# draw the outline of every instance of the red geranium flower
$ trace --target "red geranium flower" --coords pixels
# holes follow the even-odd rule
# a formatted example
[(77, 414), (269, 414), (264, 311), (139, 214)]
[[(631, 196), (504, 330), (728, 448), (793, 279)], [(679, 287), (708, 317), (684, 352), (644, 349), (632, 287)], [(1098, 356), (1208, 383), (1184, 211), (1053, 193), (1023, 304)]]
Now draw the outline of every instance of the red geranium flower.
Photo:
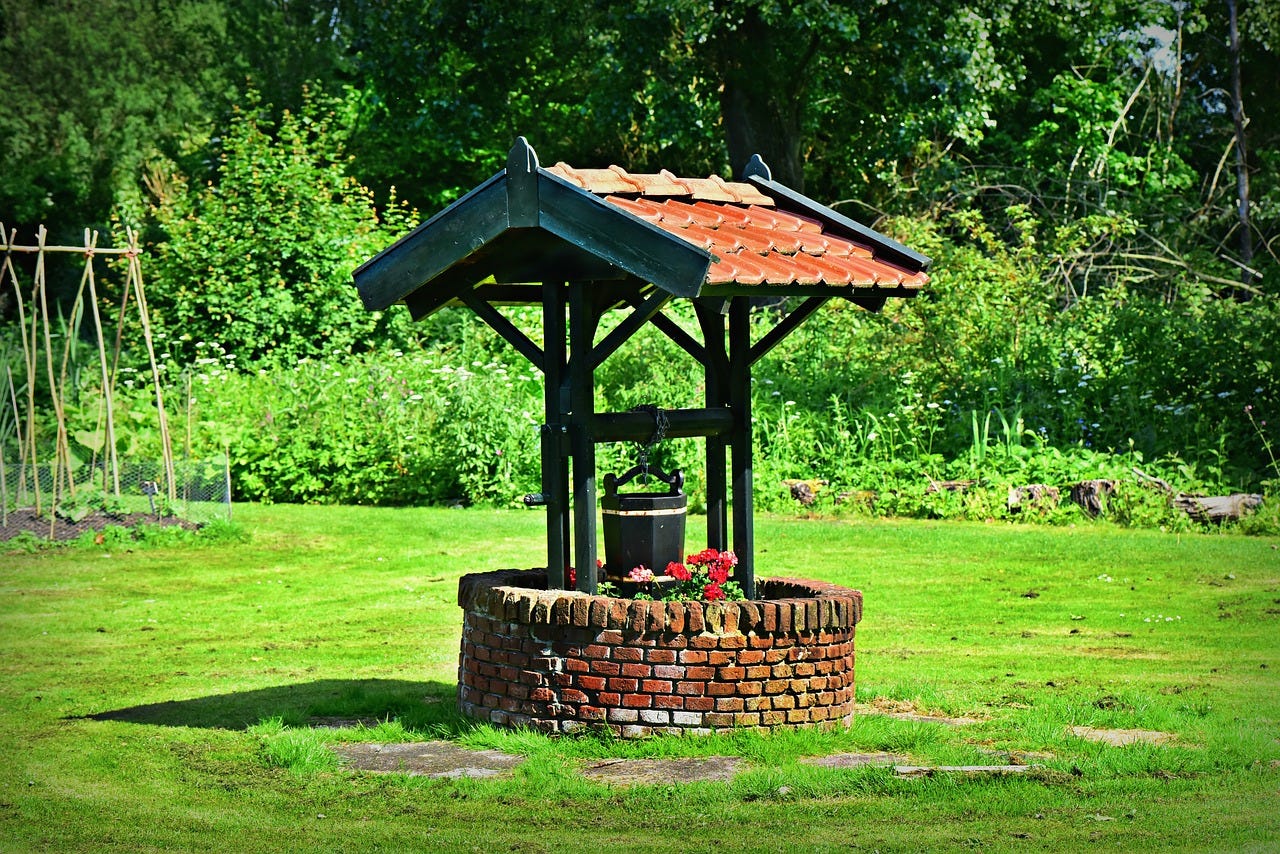
[(692, 576), (691, 572), (682, 564), (675, 562), (671, 562), (667, 565), (666, 574), (679, 581), (688, 581)]
[(567, 581), (570, 588), (576, 587), (576, 569), (571, 566), (566, 568)]
[(708, 584), (704, 588), (704, 598), (709, 601), (721, 600), (725, 599), (725, 592), (720, 588), (719, 584), (713, 582)]

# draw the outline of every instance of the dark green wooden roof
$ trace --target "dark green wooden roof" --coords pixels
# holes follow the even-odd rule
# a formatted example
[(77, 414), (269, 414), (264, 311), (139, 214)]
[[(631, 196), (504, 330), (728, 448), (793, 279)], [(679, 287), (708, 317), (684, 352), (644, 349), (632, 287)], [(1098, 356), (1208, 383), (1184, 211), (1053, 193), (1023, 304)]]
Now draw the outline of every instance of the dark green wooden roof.
[[(354, 271), (354, 280), (366, 309), (381, 310), (403, 300), (417, 319), (473, 294), (492, 303), (540, 303), (543, 293), (533, 285), (548, 281), (588, 281), (613, 284), (619, 303), (654, 288), (676, 297), (751, 295), (816, 295), (868, 301), (890, 296), (911, 296), (924, 284), (930, 259), (772, 180), (767, 167), (757, 157), (746, 171), (747, 183), (733, 184), (717, 179), (681, 179), (669, 174), (632, 176), (620, 169), (575, 170), (563, 163), (544, 169), (526, 140), (520, 137), (508, 156), (508, 166)], [(791, 248), (774, 249), (770, 234), (790, 234)]]

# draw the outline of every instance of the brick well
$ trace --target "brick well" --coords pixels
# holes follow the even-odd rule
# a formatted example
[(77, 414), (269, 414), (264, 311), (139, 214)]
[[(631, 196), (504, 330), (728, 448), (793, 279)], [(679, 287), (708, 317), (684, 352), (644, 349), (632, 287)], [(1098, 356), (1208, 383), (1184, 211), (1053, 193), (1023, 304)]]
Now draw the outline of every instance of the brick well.
[(760, 599), (741, 602), (653, 602), (611, 598), (564, 590), (548, 590), (543, 570), (507, 570), (466, 575), (459, 583), (459, 603), (464, 611), (458, 686), (460, 708), (466, 716), (500, 725), (566, 733), (585, 727), (608, 728), (621, 738), (680, 732), (705, 733), (737, 727), (763, 728), (848, 725), (854, 704), (854, 636), (862, 611), (862, 592), (825, 583), (799, 579), (763, 579), (756, 582)]

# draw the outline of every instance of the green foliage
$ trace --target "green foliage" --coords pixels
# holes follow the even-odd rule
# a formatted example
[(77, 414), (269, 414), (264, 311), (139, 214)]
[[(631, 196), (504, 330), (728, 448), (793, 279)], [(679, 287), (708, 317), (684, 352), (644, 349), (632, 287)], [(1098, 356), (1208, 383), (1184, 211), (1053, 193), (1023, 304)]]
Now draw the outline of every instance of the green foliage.
[[(198, 454), (230, 445), (233, 482), (239, 496), (257, 500), (366, 504), (483, 503), (514, 504), (522, 493), (538, 490), (537, 415), (540, 411), (540, 375), (487, 359), (469, 359), (472, 350), (450, 348), (435, 353), (423, 350), (369, 354), (344, 361), (304, 360), (295, 365), (250, 373), (230, 371), (217, 356), (201, 356), (193, 368), (191, 428)], [(213, 351), (207, 343), (198, 353)]]
[(116, 203), (139, 210), (144, 176), (155, 179), (168, 159), (179, 158), (208, 141), (214, 111), (231, 96), (233, 75), (219, 46), (226, 25), (223, 4), (214, 0), (178, 0), (161, 4), (142, 0), (72, 0), (51, 4), (6, 0), (0, 3), (0, 86), (6, 93), (6, 109), (0, 113), (0, 170), (0, 218), (9, 225), (46, 223), (74, 234), (85, 225), (104, 222)]
[(209, 185), (175, 194), (156, 210), (156, 220), (167, 236), (158, 244), (148, 299), (154, 321), (169, 333), (169, 352), (181, 364), (193, 358), (199, 342), (215, 342), (243, 364), (263, 360), (289, 365), (301, 358), (327, 356), (364, 347), (373, 337), (403, 342), (408, 336), (402, 313), (389, 316), (363, 310), (350, 282), (350, 271), (408, 228), (409, 214), (392, 200), (384, 222), (374, 208), (371, 194), (347, 174), (340, 127), (335, 125), (337, 104), (319, 98), (306, 101), (299, 115), (286, 111), (276, 124), (255, 100), (236, 112), (220, 143), (216, 173)]
[(281, 718), (275, 717), (249, 728), (248, 733), (258, 738), (261, 742), (265, 757), (270, 764), (286, 768), (299, 775), (335, 771), (339, 767), (336, 755), (317, 739), (313, 737), (310, 731), (289, 729), (285, 727)]

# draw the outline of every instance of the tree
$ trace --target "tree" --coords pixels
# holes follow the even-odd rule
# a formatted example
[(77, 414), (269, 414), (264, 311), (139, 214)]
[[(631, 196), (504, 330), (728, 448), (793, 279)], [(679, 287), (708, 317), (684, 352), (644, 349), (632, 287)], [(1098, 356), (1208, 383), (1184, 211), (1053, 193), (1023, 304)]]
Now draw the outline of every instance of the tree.
[(226, 26), (223, 5), (215, 0), (67, 0), (45, 4), (16, 0), (0, 0), (0, 90), (5, 92), (6, 107), (0, 114), (0, 218), (26, 229), (46, 220), (75, 234), (87, 224), (105, 225), (113, 205), (122, 202), (139, 209), (144, 178), (157, 163), (190, 155), (207, 142), (212, 128), (210, 106), (231, 99), (232, 82), (219, 54)]
[(181, 364), (195, 357), (202, 342), (216, 343), (241, 365), (265, 360), (286, 364), (303, 358), (329, 356), (367, 347), (373, 339), (403, 344), (408, 336), (403, 312), (386, 315), (364, 311), (350, 282), (350, 271), (408, 228), (408, 213), (393, 202), (386, 222), (376, 214), (371, 193), (350, 177), (330, 102), (304, 101), (302, 113), (285, 112), (277, 124), (251, 95), (248, 106), (237, 110), (220, 143), (215, 176), (206, 185), (175, 194), (154, 213), (166, 237), (155, 246), (149, 301), (155, 322), (168, 332), (169, 351)]

